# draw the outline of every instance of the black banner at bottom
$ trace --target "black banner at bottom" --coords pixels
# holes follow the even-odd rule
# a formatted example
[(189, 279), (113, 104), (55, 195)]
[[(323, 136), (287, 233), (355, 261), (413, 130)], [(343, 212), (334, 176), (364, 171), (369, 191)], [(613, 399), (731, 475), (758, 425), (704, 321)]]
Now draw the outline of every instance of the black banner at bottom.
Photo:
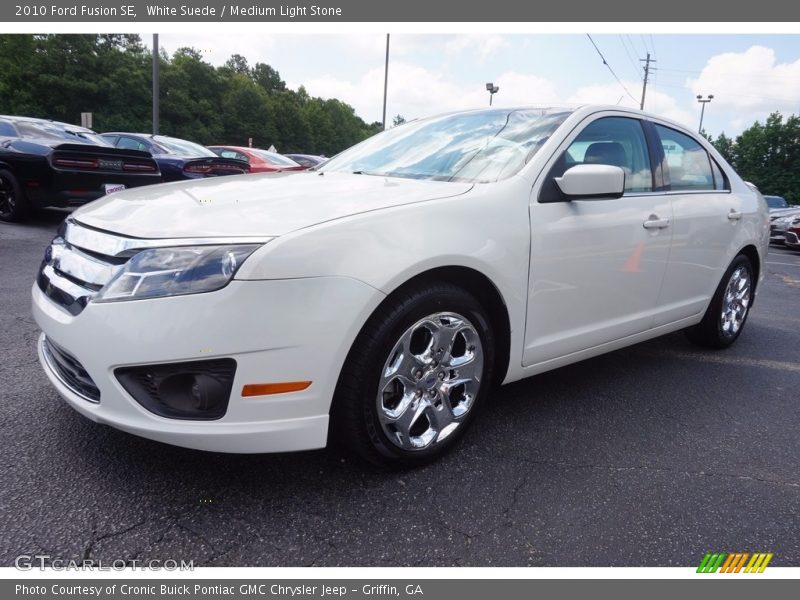
[(56, 600), (126, 600), (136, 598), (151, 598), (159, 600), (331, 600), (389, 600), (398, 598), (404, 600), (530, 600), (542, 597), (597, 598), (646, 598), (650, 600), (685, 598), (701, 594), (725, 594), (726, 600), (767, 594), (771, 597), (789, 597), (790, 590), (796, 592), (797, 582), (789, 579), (772, 579), (740, 576), (699, 575), (695, 578), (662, 580), (644, 579), (610, 580), (573, 579), (569, 580), (539, 579), (397, 579), (375, 580), (360, 579), (248, 580), (134, 579), (130, 580), (96, 579), (79, 580), (75, 579), (3, 580), (0, 584), (0, 597), (5, 599)]

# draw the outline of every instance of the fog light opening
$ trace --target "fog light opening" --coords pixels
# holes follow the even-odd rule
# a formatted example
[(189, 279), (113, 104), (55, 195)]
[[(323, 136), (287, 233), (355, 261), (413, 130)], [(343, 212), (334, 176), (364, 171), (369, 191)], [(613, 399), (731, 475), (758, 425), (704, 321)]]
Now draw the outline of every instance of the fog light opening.
[(151, 412), (166, 418), (197, 420), (211, 420), (221, 418), (227, 412), (236, 365), (233, 359), (218, 359), (214, 360), (120, 368), (115, 373), (119, 381), (125, 389), (138, 403)]

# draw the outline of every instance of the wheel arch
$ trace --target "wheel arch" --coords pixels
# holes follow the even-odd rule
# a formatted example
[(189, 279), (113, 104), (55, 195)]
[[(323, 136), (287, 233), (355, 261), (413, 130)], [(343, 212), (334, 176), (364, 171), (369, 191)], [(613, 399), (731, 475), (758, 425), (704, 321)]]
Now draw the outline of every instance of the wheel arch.
[(509, 311), (503, 295), (493, 281), (483, 273), (471, 267), (452, 265), (431, 268), (413, 275), (395, 287), (387, 295), (373, 312), (370, 317), (385, 304), (392, 301), (398, 295), (411, 288), (434, 282), (446, 282), (461, 288), (474, 296), (487, 312), (497, 341), (497, 347), (495, 348), (494, 383), (501, 383), (506, 376), (510, 364), (511, 342), (511, 333)]
[(736, 255), (743, 255), (749, 259), (753, 269), (753, 303), (755, 300), (755, 293), (757, 289), (761, 270), (761, 258), (755, 245), (750, 244), (743, 247)]

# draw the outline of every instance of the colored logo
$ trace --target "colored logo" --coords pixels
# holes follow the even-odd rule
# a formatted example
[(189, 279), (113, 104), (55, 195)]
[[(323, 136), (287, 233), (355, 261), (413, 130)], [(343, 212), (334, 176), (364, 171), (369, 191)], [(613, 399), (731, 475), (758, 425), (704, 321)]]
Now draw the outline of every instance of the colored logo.
[(701, 573), (737, 573), (741, 572), (748, 573), (763, 573), (766, 568), (773, 557), (773, 553), (746, 553), (706, 553), (699, 566), (696, 572)]

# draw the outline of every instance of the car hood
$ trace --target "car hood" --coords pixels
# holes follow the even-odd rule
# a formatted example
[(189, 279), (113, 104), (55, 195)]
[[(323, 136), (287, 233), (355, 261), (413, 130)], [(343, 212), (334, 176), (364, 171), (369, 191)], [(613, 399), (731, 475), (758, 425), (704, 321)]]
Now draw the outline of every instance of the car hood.
[(299, 172), (248, 175), (187, 181), (132, 189), (114, 193), (81, 208), (73, 213), (73, 219), (92, 227), (138, 238), (277, 236), (324, 222), (370, 211), (463, 194), (471, 189), (471, 183), (439, 182), (339, 173)]

